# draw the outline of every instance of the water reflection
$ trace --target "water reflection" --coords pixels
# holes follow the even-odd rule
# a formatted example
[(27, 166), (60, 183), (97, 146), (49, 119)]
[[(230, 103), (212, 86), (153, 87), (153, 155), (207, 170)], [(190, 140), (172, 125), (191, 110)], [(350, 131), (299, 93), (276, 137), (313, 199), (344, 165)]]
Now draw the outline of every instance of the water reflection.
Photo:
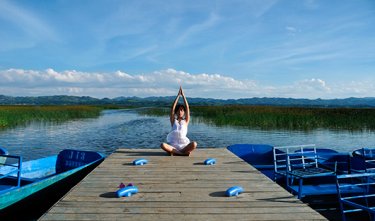
[[(86, 150), (95, 150), (108, 154), (120, 147), (133, 148), (159, 148), (160, 143), (165, 141), (166, 136), (170, 129), (169, 117), (155, 117), (139, 115), (133, 110), (105, 110), (100, 117), (93, 119), (88, 119), (74, 120), (63, 123), (33, 123), (25, 127), (18, 127), (0, 131), (0, 145), (6, 148), (13, 154), (19, 154), (24, 156), (25, 160), (33, 159), (58, 153), (61, 149), (74, 148)], [(194, 120), (193, 116), (189, 127), (188, 136), (190, 139), (198, 142), (198, 148), (205, 147), (225, 147), (232, 144), (239, 143), (258, 143), (274, 145), (284, 145), (307, 144), (315, 143), (319, 147), (324, 147), (344, 151), (350, 151), (356, 148), (365, 147), (371, 147), (375, 142), (375, 133), (368, 131), (359, 131), (355, 132), (321, 129), (310, 131), (262, 130), (237, 127), (222, 126), (220, 127), (206, 123), (198, 118)]]

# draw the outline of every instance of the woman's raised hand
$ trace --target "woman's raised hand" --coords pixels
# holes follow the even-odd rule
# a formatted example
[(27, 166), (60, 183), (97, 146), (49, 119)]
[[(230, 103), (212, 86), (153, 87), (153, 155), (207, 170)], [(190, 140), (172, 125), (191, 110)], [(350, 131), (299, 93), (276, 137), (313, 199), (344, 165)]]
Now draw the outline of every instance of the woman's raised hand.
[(184, 96), (184, 93), (182, 87), (180, 85), (179, 95)]

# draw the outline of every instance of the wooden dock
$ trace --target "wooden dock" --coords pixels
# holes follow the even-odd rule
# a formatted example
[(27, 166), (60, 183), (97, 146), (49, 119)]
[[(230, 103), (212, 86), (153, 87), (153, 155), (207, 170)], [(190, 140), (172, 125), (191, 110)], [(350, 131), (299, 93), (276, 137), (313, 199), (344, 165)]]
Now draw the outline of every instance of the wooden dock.
[[(326, 220), (323, 216), (298, 200), (289, 193), (248, 164), (223, 147), (213, 149), (197, 149), (190, 157), (168, 156), (160, 150), (150, 149), (119, 149), (112, 154), (45, 214), (40, 220), (216, 220)], [(139, 193), (127, 198), (117, 198), (114, 193), (121, 182), (126, 183), (132, 183), (139, 188)], [(243, 187), (245, 192), (236, 197), (225, 197), (225, 189), (238, 184)], [(132, 161), (139, 158), (147, 158), (149, 163), (142, 166), (133, 166)], [(215, 158), (217, 161), (216, 165), (207, 166), (202, 163), (208, 158)]]

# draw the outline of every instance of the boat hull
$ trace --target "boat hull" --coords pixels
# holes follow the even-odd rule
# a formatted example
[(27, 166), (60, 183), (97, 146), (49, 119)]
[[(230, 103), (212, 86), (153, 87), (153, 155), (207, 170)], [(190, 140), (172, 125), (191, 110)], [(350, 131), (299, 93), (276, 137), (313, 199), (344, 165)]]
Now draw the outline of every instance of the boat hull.
[(104, 157), (87, 164), (49, 177), (36, 182), (25, 185), (19, 188), (16, 188), (0, 195), (0, 220), (33, 220), (37, 219), (41, 216), (55, 203), (97, 166), (104, 160)]

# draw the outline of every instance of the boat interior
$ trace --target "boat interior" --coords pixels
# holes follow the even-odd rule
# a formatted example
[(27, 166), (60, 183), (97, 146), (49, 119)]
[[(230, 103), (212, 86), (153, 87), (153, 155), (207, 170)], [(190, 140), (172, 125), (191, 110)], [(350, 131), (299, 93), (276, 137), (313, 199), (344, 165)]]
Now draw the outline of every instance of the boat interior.
[(22, 157), (8, 154), (4, 148), (1, 148), (0, 157), (0, 193), (24, 186), (47, 178), (88, 164), (95, 161), (103, 158), (102, 154), (96, 152), (86, 151), (82, 151), (67, 149), (62, 151), (57, 155), (42, 158), (23, 162)]
[[(229, 150), (253, 166), (272, 180), (315, 209), (319, 210), (332, 209), (338, 209), (342, 216), (341, 220), (359, 220), (355, 218), (361, 217), (361, 220), (375, 220), (375, 148), (362, 148), (349, 152), (339, 152), (331, 149), (323, 148), (317, 148), (314, 144), (304, 145), (284, 146), (274, 147), (270, 145), (258, 144), (236, 144), (228, 147)], [(357, 213), (365, 213), (365, 216), (357, 215)]]

